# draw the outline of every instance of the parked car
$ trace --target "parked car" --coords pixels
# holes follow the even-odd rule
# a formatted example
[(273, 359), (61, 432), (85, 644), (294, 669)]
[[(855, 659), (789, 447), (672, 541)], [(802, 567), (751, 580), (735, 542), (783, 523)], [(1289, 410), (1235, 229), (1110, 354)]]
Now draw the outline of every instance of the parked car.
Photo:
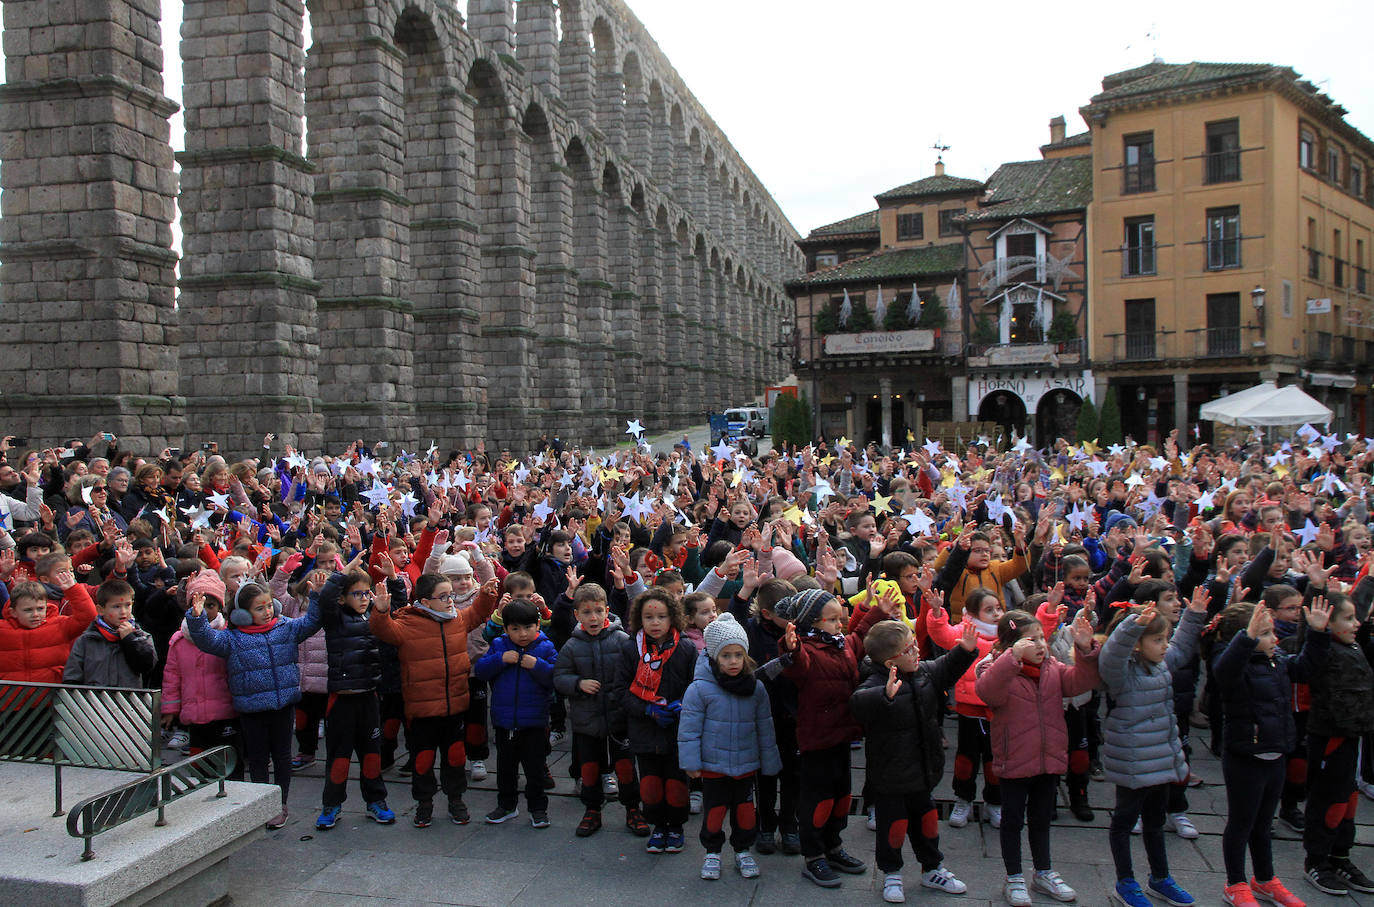
[(767, 433), (767, 423), (764, 409), (753, 407), (739, 407), (727, 410), (725, 414), (728, 425), (731, 431), (741, 435), (748, 435), (758, 439)]

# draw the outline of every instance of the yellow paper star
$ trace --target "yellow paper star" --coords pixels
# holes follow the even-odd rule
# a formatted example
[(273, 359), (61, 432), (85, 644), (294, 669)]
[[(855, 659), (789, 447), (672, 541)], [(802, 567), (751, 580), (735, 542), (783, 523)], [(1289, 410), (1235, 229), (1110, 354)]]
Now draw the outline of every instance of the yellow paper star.
[(915, 440), (915, 437), (912, 431), (908, 430), (906, 434), (907, 441), (911, 442)]
[(1066, 480), (1066, 476), (1062, 469), (1058, 467), (1053, 467), (1049, 476), (1053, 480), (1062, 482)]
[(849, 438), (842, 436), (837, 442), (837, 449), (841, 450), (849, 447), (852, 442)]
[(744, 471), (736, 470), (733, 475), (731, 486), (734, 487), (738, 487), (743, 482), (745, 475)]
[(884, 496), (876, 492), (872, 504), (876, 516), (885, 513), (891, 513), (892, 509), (890, 505), (891, 496)]
[(802, 525), (803, 517), (802, 513), (797, 507), (792, 507), (782, 513), (782, 518), (794, 526)]
[(1068, 445), (1066, 451), (1067, 455), (1071, 458), (1076, 456), (1077, 452), (1076, 448), (1072, 445)]
[(827, 456), (820, 461), (821, 465), (828, 467), (835, 461), (836, 457), (832, 456)]
[(957, 483), (957, 477), (955, 473), (952, 469), (947, 469), (942, 472), (942, 477), (940, 485), (941, 488), (953, 488)]
[(1096, 443), (1096, 438), (1092, 441), (1083, 440), (1082, 444), (1083, 452), (1090, 457), (1097, 453), (1099, 449)]
[(1279, 477), (1283, 477), (1289, 475), (1289, 469), (1280, 463), (1273, 468), (1273, 472)]
[(608, 481), (618, 481), (624, 474), (614, 467), (601, 471), (600, 478), (603, 484)]

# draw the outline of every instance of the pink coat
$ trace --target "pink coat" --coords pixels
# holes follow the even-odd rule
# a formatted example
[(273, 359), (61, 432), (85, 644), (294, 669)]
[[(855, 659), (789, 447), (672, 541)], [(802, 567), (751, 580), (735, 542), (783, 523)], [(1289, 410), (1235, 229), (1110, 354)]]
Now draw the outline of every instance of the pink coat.
[(162, 714), (179, 714), (183, 724), (203, 724), (236, 717), (237, 713), (233, 706), (226, 676), (226, 664), (223, 658), (203, 652), (186, 636), (184, 630), (179, 630), (171, 638), (163, 679), (161, 710)]
[(1038, 681), (1022, 673), (1021, 666), (1009, 650), (984, 659), (977, 664), (976, 691), (988, 707), (991, 743), (994, 759), (993, 770), (1001, 778), (1025, 778), (1043, 774), (1062, 774), (1068, 770), (1068, 737), (1062, 699), (1092, 690), (1100, 681), (1097, 663), (1101, 645), (1095, 645), (1090, 653), (1077, 655), (1077, 663), (1071, 667), (1048, 655), (1042, 664)]

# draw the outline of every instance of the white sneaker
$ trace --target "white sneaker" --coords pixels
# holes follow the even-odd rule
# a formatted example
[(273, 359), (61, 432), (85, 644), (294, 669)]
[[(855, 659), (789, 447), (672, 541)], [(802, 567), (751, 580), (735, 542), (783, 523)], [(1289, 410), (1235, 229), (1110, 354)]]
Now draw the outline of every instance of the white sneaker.
[(870, 806), (867, 810), (866, 826), (868, 830), (877, 831), (876, 808), (871, 806)]
[(742, 878), (749, 879), (757, 878), (759, 875), (759, 868), (752, 854), (748, 851), (743, 851), (735, 854), (735, 865)]
[(699, 791), (691, 791), (689, 794), (689, 812), (694, 815), (702, 813), (703, 803), (703, 793)]
[(473, 760), (468, 763), (468, 768), (471, 781), (480, 781), (484, 780), (488, 777), (488, 773), (485, 764), (483, 760)]
[(187, 730), (179, 729), (172, 733), (166, 744), (167, 748), (181, 750), (189, 746), (190, 739)]
[(1143, 832), (1143, 820), (1138, 817), (1131, 830), (1132, 835), (1141, 835)]
[(1004, 887), (1004, 898), (1011, 907), (1031, 907), (1032, 901), (1023, 876), (1017, 875), (1007, 877)]
[(888, 903), (905, 903), (905, 896), (902, 876), (899, 872), (885, 875), (883, 885), (883, 900)]
[(1070, 902), (1076, 900), (1076, 892), (1066, 884), (1057, 872), (1052, 869), (1044, 872), (1036, 871), (1032, 878), (1032, 887), (1036, 890), (1044, 893), (1062, 902)]
[(720, 853), (707, 853), (704, 859), (700, 875), (703, 880), (719, 880), (721, 872)]
[(954, 828), (961, 828), (966, 826), (970, 817), (972, 806), (970, 802), (961, 799), (955, 801), (948, 818), (948, 824)]
[(1357, 781), (1358, 790), (1367, 798), (1374, 800), (1374, 785), (1361, 779)]
[(985, 804), (988, 821), (992, 828), (996, 829), (1000, 829), (1002, 818), (1002, 807), (998, 805)]
[(618, 782), (616, 777), (613, 773), (603, 774), (601, 780), (601, 786), (603, 794), (608, 797), (613, 797), (618, 795), (619, 791)]
[(942, 865), (922, 875), (921, 886), (951, 894), (964, 894), (967, 890), (967, 886), (955, 877), (953, 873)]
[(1165, 829), (1174, 831), (1181, 838), (1188, 840), (1196, 840), (1199, 836), (1199, 832), (1186, 814), (1181, 813), (1167, 816)]
[(564, 731), (556, 730), (551, 730), (549, 734), (549, 746), (555, 746), (565, 739), (566, 735)]

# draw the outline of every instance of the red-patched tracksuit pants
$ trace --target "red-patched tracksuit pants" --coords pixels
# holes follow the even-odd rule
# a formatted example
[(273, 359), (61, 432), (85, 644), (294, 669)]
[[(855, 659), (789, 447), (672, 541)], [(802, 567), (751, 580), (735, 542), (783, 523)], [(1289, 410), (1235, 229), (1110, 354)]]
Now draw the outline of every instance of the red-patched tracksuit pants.
[(876, 793), (869, 798), (876, 811), (877, 829), (875, 863), (883, 874), (899, 872), (903, 866), (902, 848), (905, 840), (909, 839), (923, 872), (938, 868), (944, 859), (938, 845), (939, 816), (929, 790), (904, 793)]
[(359, 782), (364, 801), (370, 803), (386, 799), (386, 786), (381, 777), (380, 743), (381, 739), (379, 702), (374, 691), (357, 693), (329, 694), (325, 716), (326, 770), (322, 801), (324, 807), (340, 806), (346, 801), (346, 789), (353, 753), (357, 754), (361, 769)]
[(681, 831), (689, 816), (689, 803), (687, 777), (678, 764), (677, 752), (667, 754), (637, 753), (636, 758), (640, 776), (640, 792), (645, 820), (653, 827)]
[(737, 777), (704, 772), (701, 779), (703, 796), (701, 843), (708, 853), (720, 853), (725, 841), (724, 823), (728, 814), (731, 826), (730, 845), (737, 854), (747, 851), (755, 842), (758, 832), (758, 820), (755, 803), (755, 773)]
[(1306, 853), (1305, 869), (1327, 866), (1329, 861), (1348, 859), (1355, 837), (1355, 819), (1358, 796), (1356, 785), (1359, 737), (1328, 737), (1313, 735), (1308, 738), (1308, 796), (1305, 813), (1304, 846)]
[(624, 738), (625, 733), (622, 729), (619, 736), (602, 737), (574, 732), (572, 739), (572, 759), (582, 783), (580, 799), (585, 809), (600, 810), (605, 802), (605, 795), (602, 786), (602, 775), (614, 773), (618, 783), (618, 801), (628, 809), (639, 809), (640, 793), (633, 757)]
[[(465, 771), (466, 764), (465, 727), (462, 714), (455, 715), (414, 717), (407, 728), (407, 742), (415, 757), (412, 779), (412, 795), (417, 802), (432, 802), (435, 794), (441, 788), (450, 801), (461, 798), (467, 787)], [(436, 760), (439, 768), (437, 782), (435, 771)]]
[(842, 846), (841, 833), (846, 828), (851, 802), (850, 744), (846, 742), (825, 749), (800, 752), (800, 788), (797, 808), (802, 854), (808, 860), (818, 858)]

